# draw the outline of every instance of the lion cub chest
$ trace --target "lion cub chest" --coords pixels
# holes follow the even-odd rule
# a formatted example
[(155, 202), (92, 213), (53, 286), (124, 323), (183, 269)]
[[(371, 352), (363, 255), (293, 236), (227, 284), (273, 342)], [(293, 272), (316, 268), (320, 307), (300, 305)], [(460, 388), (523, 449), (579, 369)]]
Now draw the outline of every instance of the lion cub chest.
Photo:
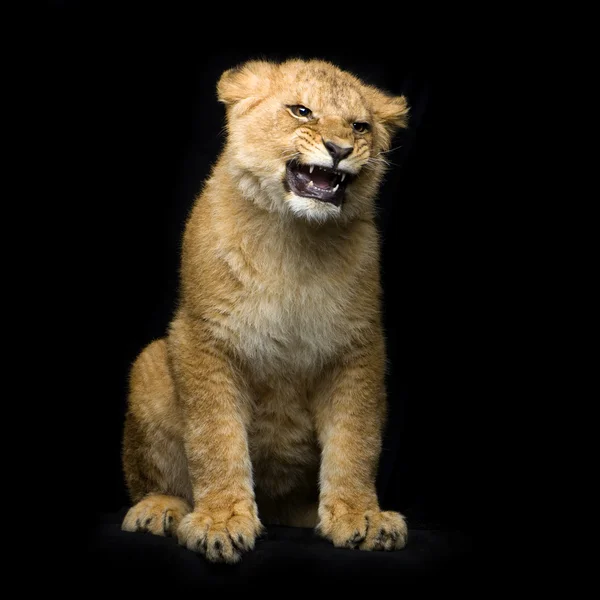
[(230, 315), (230, 325), (237, 333), (237, 351), (257, 370), (264, 372), (283, 369), (287, 372), (305, 372), (317, 368), (350, 342), (353, 334), (353, 328), (347, 316), (349, 304), (353, 301), (350, 286), (338, 283), (334, 286), (326, 280), (306, 282), (302, 285), (288, 282), (267, 286), (253, 286), (242, 295)]

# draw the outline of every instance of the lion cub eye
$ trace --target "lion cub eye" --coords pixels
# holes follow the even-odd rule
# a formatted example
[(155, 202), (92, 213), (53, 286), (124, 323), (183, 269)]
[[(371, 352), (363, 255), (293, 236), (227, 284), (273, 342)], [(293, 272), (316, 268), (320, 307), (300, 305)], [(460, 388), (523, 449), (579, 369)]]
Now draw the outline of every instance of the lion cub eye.
[(312, 115), (312, 111), (306, 107), (302, 105), (294, 105), (288, 107), (294, 116), (308, 118)]
[(368, 123), (360, 122), (356, 122), (352, 124), (353, 130), (359, 133), (365, 133), (369, 131), (370, 127)]

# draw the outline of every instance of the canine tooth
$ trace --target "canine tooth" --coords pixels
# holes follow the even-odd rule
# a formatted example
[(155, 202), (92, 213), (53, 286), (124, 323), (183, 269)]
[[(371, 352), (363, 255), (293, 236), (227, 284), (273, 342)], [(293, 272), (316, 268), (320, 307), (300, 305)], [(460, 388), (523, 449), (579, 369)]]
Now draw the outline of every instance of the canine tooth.
[(310, 174), (312, 174), (314, 169), (314, 165), (311, 165), (309, 171)]
[(336, 192), (339, 187), (339, 184), (338, 184), (333, 188), (333, 192)]
[(342, 183), (343, 182), (346, 176), (346, 174), (342, 174), (341, 179)]
[(308, 187), (313, 187), (314, 185), (313, 181), (311, 179), (308, 184)]

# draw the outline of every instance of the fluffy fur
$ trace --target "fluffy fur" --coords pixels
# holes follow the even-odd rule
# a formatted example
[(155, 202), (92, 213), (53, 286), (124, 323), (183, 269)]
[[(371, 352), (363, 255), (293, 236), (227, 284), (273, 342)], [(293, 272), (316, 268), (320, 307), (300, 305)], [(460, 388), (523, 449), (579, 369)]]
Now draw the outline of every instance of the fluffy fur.
[[(214, 561), (235, 562), (253, 546), (264, 522), (313, 527), (337, 546), (367, 550), (400, 549), (406, 544), (407, 527), (400, 513), (380, 511), (374, 487), (385, 414), (384, 366), (385, 352), (380, 309), (379, 246), (374, 220), (374, 199), (386, 166), (381, 154), (388, 150), (395, 128), (406, 126), (408, 107), (404, 97), (391, 97), (326, 62), (293, 60), (280, 64), (253, 61), (223, 74), (218, 84), (218, 98), (227, 108), (227, 143), (188, 219), (183, 242), (180, 303), (166, 338), (150, 343), (132, 366), (123, 448), (123, 465), (133, 505), (122, 524), (125, 530), (177, 536), (180, 543)], [(353, 149), (338, 167), (355, 176), (340, 207), (295, 195), (284, 185), (286, 164), (292, 158), (306, 164), (332, 167), (325, 140)], [(312, 119), (294, 116), (288, 106), (301, 105), (312, 109)], [(351, 125), (356, 121), (369, 123), (370, 130), (359, 134)]]

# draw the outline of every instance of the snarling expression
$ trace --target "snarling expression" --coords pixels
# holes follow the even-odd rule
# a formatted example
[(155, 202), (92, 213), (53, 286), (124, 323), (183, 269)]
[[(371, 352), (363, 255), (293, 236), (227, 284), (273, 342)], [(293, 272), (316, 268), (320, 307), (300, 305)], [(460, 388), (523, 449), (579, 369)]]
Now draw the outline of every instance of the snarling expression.
[(239, 69), (226, 72), (219, 83), (219, 97), (228, 107), (228, 154), (230, 169), (244, 195), (267, 208), (316, 222), (334, 219), (343, 220), (355, 217), (371, 207), (386, 164), (385, 153), (389, 148), (393, 132), (406, 124), (407, 105), (404, 97), (390, 97), (379, 90), (364, 84), (350, 74), (322, 61), (290, 61), (279, 65), (261, 62), (248, 63)]

